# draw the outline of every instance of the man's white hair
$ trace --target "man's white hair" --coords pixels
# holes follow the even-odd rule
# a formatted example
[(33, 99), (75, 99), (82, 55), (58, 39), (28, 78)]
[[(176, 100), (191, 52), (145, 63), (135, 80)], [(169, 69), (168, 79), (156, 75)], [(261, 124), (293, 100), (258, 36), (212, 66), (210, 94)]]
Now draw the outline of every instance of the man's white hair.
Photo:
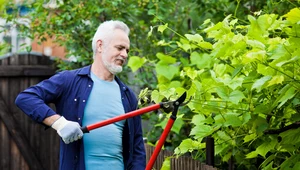
[(116, 29), (120, 29), (123, 30), (129, 37), (130, 30), (126, 24), (124, 22), (115, 20), (109, 20), (111, 21), (106, 21), (100, 24), (95, 34), (94, 35), (92, 42), (93, 56), (94, 59), (96, 52), (96, 45), (98, 40), (107, 41), (108, 41), (113, 34)]

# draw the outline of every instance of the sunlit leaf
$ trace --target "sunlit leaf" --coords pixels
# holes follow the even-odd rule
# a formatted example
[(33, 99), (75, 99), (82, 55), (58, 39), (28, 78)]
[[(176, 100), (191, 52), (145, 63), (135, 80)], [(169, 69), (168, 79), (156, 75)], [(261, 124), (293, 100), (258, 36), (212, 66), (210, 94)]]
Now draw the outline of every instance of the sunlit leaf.
[(210, 67), (212, 62), (212, 58), (207, 54), (200, 54), (197, 52), (193, 52), (190, 57), (191, 58), (191, 62), (192, 64), (196, 64), (198, 69), (208, 68)]
[(197, 139), (205, 137), (211, 134), (212, 132), (213, 134), (213, 128), (211, 126), (205, 125), (200, 125), (202, 124), (198, 125), (197, 125), (193, 128), (192, 129), (190, 133), (191, 136), (194, 136), (195, 139)]
[(251, 133), (253, 134), (246, 135), (243, 140), (244, 140), (244, 143), (246, 143), (253, 140), (257, 137), (257, 134), (255, 133)]
[(300, 20), (300, 9), (298, 8), (294, 8), (289, 11), (291, 12), (289, 12), (285, 15), (284, 15), (287, 19), (289, 21), (294, 24), (299, 22)]
[(271, 77), (273, 78), (269, 81), (267, 86), (271, 86), (277, 84), (282, 84), (282, 83), (284, 80), (284, 76), (282, 75), (277, 75), (273, 77)]
[(161, 25), (158, 27), (158, 31), (162, 33), (164, 32), (167, 27), (168, 29), (168, 23), (164, 24), (166, 25)]
[(238, 104), (241, 100), (245, 98), (244, 94), (240, 91), (238, 90), (234, 90), (236, 91), (231, 92), (229, 95), (228, 101), (231, 101), (233, 103)]
[(263, 49), (261, 50), (265, 49), (265, 45), (259, 41), (255, 40), (247, 40), (247, 44), (249, 45), (253, 48), (254, 48)]
[(136, 56), (131, 56), (130, 58), (129, 56), (128, 65), (132, 70), (134, 72), (144, 65), (144, 64), (147, 60), (144, 58), (143, 58)]
[(162, 75), (166, 78), (170, 80), (177, 74), (179, 73), (179, 68), (173, 65), (161, 64), (157, 64), (155, 68), (155, 69), (157, 73), (157, 74)]
[(193, 117), (191, 122), (195, 125), (205, 124), (204, 123), (203, 121), (206, 119), (204, 115), (200, 114), (198, 114), (194, 116)]
[(160, 94), (157, 90), (153, 90), (151, 94), (151, 99), (156, 103), (162, 102), (161, 101), (164, 97), (164, 96)]
[(254, 158), (258, 156), (258, 153), (255, 151), (253, 151), (249, 153), (246, 155), (246, 158), (250, 159), (248, 158)]
[(160, 170), (170, 170), (171, 168), (171, 157), (165, 157), (161, 168)]
[(193, 34), (195, 35), (191, 34), (185, 34), (185, 38), (186, 36), (189, 41), (193, 41), (197, 43), (199, 43), (203, 41), (203, 37), (202, 36), (198, 34)]
[(266, 83), (268, 81), (273, 77), (270, 76), (265, 76), (261, 78), (255, 81), (255, 82), (252, 86), (251, 90), (252, 90), (256, 89), (259, 93), (263, 87)]
[(162, 53), (157, 53), (156, 55), (158, 59), (159, 57), (160, 61), (158, 62), (162, 63), (167, 64), (172, 64), (176, 62), (176, 59), (173, 57), (172, 56), (166, 55)]

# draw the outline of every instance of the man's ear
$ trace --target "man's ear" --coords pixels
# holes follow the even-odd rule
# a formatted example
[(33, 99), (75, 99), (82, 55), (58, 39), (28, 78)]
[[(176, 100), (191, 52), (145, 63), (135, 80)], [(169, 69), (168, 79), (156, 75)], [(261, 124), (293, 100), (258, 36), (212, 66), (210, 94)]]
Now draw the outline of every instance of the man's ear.
[(98, 40), (96, 43), (97, 52), (101, 53), (103, 49), (103, 45), (102, 40)]

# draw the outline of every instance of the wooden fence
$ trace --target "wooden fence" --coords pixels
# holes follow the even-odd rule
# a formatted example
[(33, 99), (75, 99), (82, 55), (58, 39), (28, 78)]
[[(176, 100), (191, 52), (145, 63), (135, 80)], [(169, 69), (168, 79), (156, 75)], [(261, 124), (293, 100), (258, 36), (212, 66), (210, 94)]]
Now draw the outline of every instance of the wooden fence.
[(42, 80), (47, 78), (55, 73), (55, 69), (53, 67), (53, 63), (47, 56), (28, 54), (21, 54), (4, 57), (0, 59), (0, 139), (0, 170), (56, 170), (58, 163), (58, 149), (54, 149), (59, 147), (59, 140), (55, 131), (49, 130), (45, 131), (41, 125), (34, 123), (31, 119), (15, 106), (14, 101), (19, 92), (32, 85), (37, 83)]
[[(48, 57), (36, 54), (19, 54), (0, 58), (0, 170), (57, 170), (58, 165), (59, 139), (55, 131), (51, 130), (46, 130), (40, 125), (34, 122), (19, 109), (15, 106), (14, 101), (18, 93), (30, 86), (35, 84), (53, 75), (55, 72), (52, 61)], [(173, 158), (171, 160), (171, 169), (174, 170), (216, 170), (215, 169), (192, 159), (188, 157), (181, 157), (177, 159)], [(165, 157), (171, 155), (171, 153), (162, 150), (159, 155), (154, 165), (154, 169), (159, 170), (161, 167)], [(146, 145), (147, 157), (148, 161), (153, 151), (154, 148)]]
[[(194, 160), (190, 157), (184, 156), (182, 156), (178, 158), (171, 157), (170, 162), (170, 169), (173, 170), (217, 170), (217, 169), (211, 166), (209, 166), (199, 161)], [(173, 155), (173, 153), (169, 151), (163, 150), (161, 150), (154, 164), (153, 169), (156, 170), (160, 170), (164, 161), (166, 157), (169, 157)], [(145, 145), (146, 153), (147, 160), (149, 160), (154, 150), (154, 147), (147, 145)]]

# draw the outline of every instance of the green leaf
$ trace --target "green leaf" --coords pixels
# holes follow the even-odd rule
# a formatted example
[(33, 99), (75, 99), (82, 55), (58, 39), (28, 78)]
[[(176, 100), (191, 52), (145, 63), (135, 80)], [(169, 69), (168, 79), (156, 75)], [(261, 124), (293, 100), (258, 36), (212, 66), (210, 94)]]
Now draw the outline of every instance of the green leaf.
[(269, 170), (271, 168), (271, 169), (273, 168), (269, 167), (271, 165), (272, 166), (274, 158), (275, 160), (275, 155), (273, 154), (271, 155), (266, 159), (264, 161), (260, 166), (262, 167), (266, 167), (262, 169), (265, 170)]
[(207, 50), (213, 49), (213, 45), (211, 43), (203, 41), (203, 42), (198, 43), (199, 46), (204, 49), (209, 49)]
[(172, 80), (172, 79), (175, 75), (179, 73), (179, 68), (173, 65), (161, 64), (157, 64), (155, 68), (156, 71), (158, 75), (161, 75), (170, 80)]
[(224, 116), (225, 119), (224, 126), (227, 126), (238, 127), (242, 125), (242, 122), (238, 116), (238, 114), (234, 113), (226, 113)]
[(197, 125), (204, 124), (203, 120), (204, 121), (206, 119), (204, 115), (201, 114), (197, 114), (193, 116), (191, 123), (194, 123), (192, 124)]
[(193, 149), (193, 140), (189, 138), (188, 139), (184, 139), (176, 149), (175, 152), (175, 154), (183, 154), (190, 151), (191, 149), (192, 147)]
[(278, 139), (271, 139), (273, 140), (265, 141), (264, 143), (257, 147), (256, 151), (257, 153), (258, 154), (264, 157), (265, 159), (266, 154), (270, 151), (275, 148), (276, 144), (278, 143), (277, 140)]
[(157, 103), (161, 102), (164, 97), (164, 96), (160, 94), (157, 90), (153, 90), (151, 94), (151, 100), (155, 102), (156, 103)]
[(197, 34), (191, 35), (193, 34), (185, 34), (185, 36), (189, 41), (193, 41), (197, 43), (199, 43), (203, 41), (203, 37), (201, 35)]
[(223, 141), (227, 142), (231, 140), (231, 138), (228, 134), (223, 131), (218, 131), (217, 134), (219, 139)]
[(158, 53), (156, 54), (157, 58), (161, 59), (160, 60), (159, 63), (162, 64), (174, 64), (176, 61), (176, 59), (171, 56), (163, 54), (164, 53)]
[(258, 93), (259, 92), (260, 92), (263, 87), (266, 83), (268, 81), (273, 77), (270, 76), (265, 76), (261, 78), (255, 81), (256, 82), (252, 85), (251, 90), (252, 90), (256, 89)]
[(227, 68), (225, 64), (215, 64), (214, 66), (214, 70), (216, 74), (217, 77), (223, 76), (225, 73), (226, 72), (226, 68)]
[(257, 72), (265, 76), (269, 76), (267, 75), (271, 76), (275, 74), (276, 74), (275, 70), (272, 68), (268, 66), (266, 66), (262, 64), (259, 63), (257, 66)]
[(257, 134), (255, 133), (251, 133), (253, 134), (249, 134), (245, 136), (243, 140), (244, 140), (244, 143), (246, 143), (253, 140), (257, 137)]
[(296, 94), (295, 91), (296, 90), (292, 85), (284, 94), (280, 96), (279, 101), (280, 105), (279, 103), (278, 108), (279, 108), (286, 103), (289, 99), (293, 98)]
[(254, 158), (258, 156), (258, 153), (255, 151), (253, 151), (249, 153), (246, 155), (246, 158), (251, 159), (249, 158)]
[(177, 116), (177, 118), (173, 125), (171, 129), (171, 131), (177, 134), (180, 134), (180, 131), (182, 127), (185, 123), (182, 118), (183, 115), (179, 115), (181, 116)]
[(160, 84), (162, 85), (157, 85), (159, 86), (159, 90), (161, 94), (162, 95), (166, 97), (166, 99), (170, 99), (171, 96), (175, 94), (175, 88), (170, 88), (164, 84)]
[(262, 170), (276, 170), (279, 168), (273, 168), (273, 163), (275, 162), (271, 161), (268, 165), (262, 168)]
[(192, 152), (193, 150), (197, 150), (205, 148), (205, 143), (200, 143), (202, 142), (195, 141), (189, 138), (186, 139), (185, 138), (175, 150), (175, 154), (184, 154), (188, 152)]
[(228, 101), (229, 96), (228, 92), (229, 94), (229, 90), (227, 88), (223, 87), (220, 87), (216, 89), (216, 91), (219, 97), (224, 100), (227, 101)]
[(168, 23), (164, 24), (166, 25), (161, 25), (158, 27), (158, 31), (162, 33), (163, 33), (166, 28), (168, 28)]
[(278, 84), (282, 84), (284, 80), (284, 76), (282, 75), (277, 75), (273, 77), (271, 77), (273, 78), (269, 81), (267, 86), (269, 87), (270, 86)]
[(171, 157), (165, 157), (162, 165), (161, 170), (171, 170), (171, 159), (170, 161)]
[(287, 60), (282, 61), (276, 64), (277, 67), (282, 67), (282, 66), (287, 64), (292, 63), (292, 64), (296, 62), (300, 59), (300, 56), (296, 56), (292, 58)]
[(291, 129), (287, 131), (280, 133), (279, 137), (280, 135), (282, 138), (281, 144), (294, 145), (298, 144), (299, 142), (300, 144), (300, 128), (296, 129)]
[(232, 78), (230, 75), (226, 74), (221, 77), (219, 77), (217, 78), (215, 73), (212, 69), (211, 71), (210, 69), (211, 77), (218, 82), (222, 82), (223, 84), (227, 86), (233, 90), (234, 90), (238, 87), (242, 86), (242, 84), (244, 80), (243, 76), (237, 76)]
[(283, 16), (286, 17), (288, 21), (289, 21), (293, 24), (300, 22), (300, 9), (298, 8), (294, 8), (291, 10), (285, 15)]
[(228, 152), (222, 157), (222, 161), (227, 162), (232, 156), (232, 152)]
[(129, 56), (128, 65), (132, 70), (134, 72), (138, 70), (139, 68), (143, 66), (143, 65), (147, 60), (144, 58), (143, 58), (136, 56), (131, 56), (130, 58)]
[[(181, 133), (180, 132), (180, 130), (184, 124), (184, 121), (182, 119), (183, 115), (178, 115), (180, 116), (177, 116), (176, 120), (173, 125), (171, 129), (171, 131), (176, 133), (177, 134)], [(169, 120), (169, 117), (165, 117), (167, 118), (163, 118), (165, 119), (159, 123), (158, 123), (154, 126), (158, 127), (161, 127), (163, 129), (165, 128)]]
[(195, 70), (189, 67), (184, 68), (185, 71), (187, 76), (193, 80), (197, 77), (199, 72), (201, 72), (199, 70)]
[(192, 129), (190, 133), (191, 136), (194, 136), (195, 139), (203, 138), (213, 133), (213, 128), (211, 126), (205, 125), (197, 125), (193, 128)]
[(248, 40), (245, 42), (253, 48), (257, 48), (263, 50), (265, 49), (265, 45), (259, 41), (257, 40)]
[(250, 62), (264, 61), (266, 55), (266, 51), (264, 50), (251, 50), (253, 51), (248, 51), (244, 56), (242, 60), (242, 63), (247, 64), (252, 63)]
[(280, 165), (280, 169), (287, 170), (296, 170), (300, 167), (295, 167), (295, 166), (299, 161), (300, 163), (300, 155), (298, 154), (294, 154), (296, 155), (293, 155), (288, 158), (286, 158), (286, 160)]
[(200, 54), (197, 52), (192, 52), (190, 57), (191, 59), (191, 64), (196, 64), (198, 69), (209, 68), (210, 68), (212, 62), (212, 58), (208, 55), (210, 54), (203, 53), (205, 54)]
[(236, 91), (232, 91), (229, 96), (228, 101), (230, 101), (235, 104), (238, 104), (241, 100), (245, 98), (244, 94), (240, 91), (238, 90), (234, 90)]

